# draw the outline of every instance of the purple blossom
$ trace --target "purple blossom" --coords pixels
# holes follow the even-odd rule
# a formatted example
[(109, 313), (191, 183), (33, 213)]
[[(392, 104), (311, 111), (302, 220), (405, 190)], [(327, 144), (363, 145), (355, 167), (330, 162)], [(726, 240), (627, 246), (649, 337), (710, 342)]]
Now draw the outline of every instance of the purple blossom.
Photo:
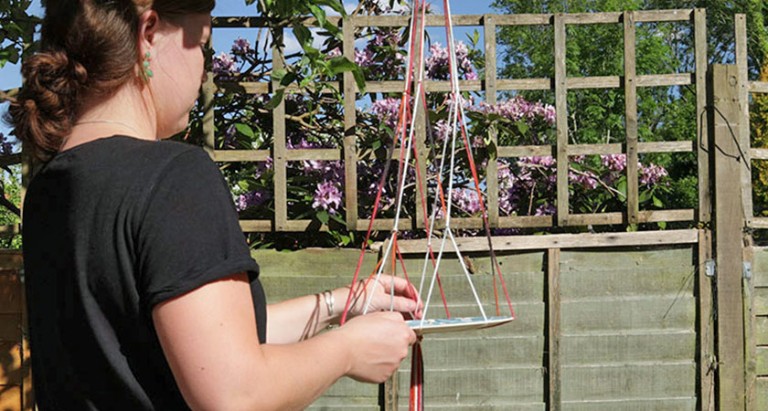
[(652, 163), (647, 167), (642, 167), (639, 171), (641, 184), (649, 187), (657, 184), (660, 180), (668, 175), (668, 173), (664, 167), (655, 165)]
[(230, 76), (236, 73), (235, 61), (233, 56), (229, 54), (223, 52), (213, 57), (213, 66), (212, 70), (215, 75), (226, 76)]
[(546, 105), (540, 102), (533, 103), (526, 100), (519, 96), (509, 100), (502, 101), (492, 105), (482, 102), (476, 111), (487, 114), (496, 114), (512, 121), (525, 120), (530, 121), (538, 119), (544, 120), (546, 124), (551, 125), (555, 124), (555, 108), (550, 105)]
[(569, 171), (569, 179), (572, 183), (580, 185), (584, 188), (591, 190), (596, 188), (598, 184), (598, 176), (590, 171), (583, 172), (579, 172)]
[(378, 116), (379, 120), (394, 130), (397, 125), (400, 112), (400, 99), (390, 97), (390, 98), (381, 99), (374, 102), (371, 108), (371, 112)]
[(331, 50), (326, 53), (326, 58), (329, 59), (337, 57), (339, 57), (343, 54), (342, 53), (339, 47), (335, 47), (335, 48)]
[(471, 215), (481, 211), (481, 205), (476, 190), (465, 188), (457, 188), (452, 191), (453, 202), (461, 209)]
[(315, 209), (320, 209), (327, 210), (330, 214), (335, 214), (341, 205), (342, 194), (336, 184), (330, 181), (324, 181), (318, 184), (315, 193), (314, 200), (312, 206)]
[(355, 52), (355, 58), (354, 63), (361, 67), (370, 67), (373, 63), (374, 53), (370, 49), (366, 48), (362, 50), (356, 49)]
[(262, 204), (271, 198), (271, 195), (268, 193), (256, 190), (257, 191), (252, 191), (245, 194), (239, 195), (236, 201), (236, 207), (238, 211), (243, 211), (249, 208), (256, 207)]
[(601, 155), (602, 164), (607, 167), (611, 171), (615, 172), (619, 172), (623, 171), (626, 167), (626, 154), (612, 154), (610, 155)]
[[(440, 43), (436, 42), (430, 46), (430, 54), (425, 61), (425, 65), (427, 77), (434, 80), (446, 80), (450, 78), (450, 71), (449, 62), (450, 56), (448, 48), (442, 46)], [(458, 66), (456, 69), (460, 77), (467, 79), (477, 79), (477, 74), (468, 56), (468, 47), (460, 41), (455, 43), (455, 53)]]
[(536, 216), (553, 215), (555, 214), (557, 210), (555, 206), (551, 204), (547, 203), (545, 203), (536, 208), (535, 214)]
[(251, 46), (249, 40), (238, 37), (234, 42), (231, 50), (234, 55), (245, 55), (251, 51)]

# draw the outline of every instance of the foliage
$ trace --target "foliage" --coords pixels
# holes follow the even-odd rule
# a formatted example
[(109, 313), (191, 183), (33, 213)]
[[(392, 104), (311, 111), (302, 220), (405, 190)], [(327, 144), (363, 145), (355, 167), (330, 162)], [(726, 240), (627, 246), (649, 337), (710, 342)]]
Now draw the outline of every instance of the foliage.
[[(496, 159), (494, 146), (488, 138), (492, 130), (502, 145), (553, 144), (555, 111), (551, 105), (515, 97), (490, 105), (482, 101), (475, 103), (479, 96), (464, 91), (461, 96), (467, 114), (469, 138), (475, 163), (480, 164), (482, 195), (486, 196), (485, 166), (490, 161), (498, 161), (500, 210), (501, 215), (552, 215), (556, 205), (554, 184), (557, 164), (550, 157), (528, 157), (516, 159)], [(232, 80), (269, 81), (272, 66), (266, 51), (254, 49), (247, 40), (240, 38), (233, 43), (230, 51), (216, 51), (212, 65), (219, 87), (216, 96), (216, 149), (269, 149), (274, 144), (272, 102), (268, 96), (245, 94)], [(339, 161), (294, 161), (287, 164), (288, 219), (308, 219), (314, 222), (309, 232), (251, 234), (253, 247), (295, 248), (317, 245), (358, 246), (362, 238), (346, 229), (345, 216), (343, 163)], [(383, 181), (379, 217), (395, 217), (397, 163), (391, 161), (402, 98), (398, 93), (361, 93), (358, 98), (355, 128), (359, 161), (357, 165), (359, 218), (368, 218), (372, 212), (380, 178), (389, 167), (389, 178)], [(317, 87), (325, 81), (338, 79), (335, 73), (313, 72), (314, 78), (297, 92), (284, 94), (287, 149), (339, 148), (343, 143), (344, 127), (341, 94), (332, 87)], [(626, 158), (619, 156), (573, 157), (568, 165), (572, 213), (589, 213), (626, 209)], [(358, 34), (354, 62), (368, 81), (402, 79), (404, 75), (407, 29), (381, 28), (363, 28)], [(275, 209), (273, 188), (275, 172), (271, 157), (262, 162), (224, 164), (223, 171), (233, 190), (238, 211), (244, 219), (271, 219)], [(448, 180), (437, 184), (442, 144), (453, 134), (447, 122), (450, 94), (431, 93), (426, 96), (429, 146), (433, 148), (426, 157), (429, 195), (448, 190)], [(469, 159), (462, 149), (458, 156), (452, 196), (455, 216), (479, 216), (479, 200), (470, 175)], [(646, 208), (662, 208), (671, 186), (665, 168), (650, 163), (639, 164), (641, 183), (641, 201)], [(467, 44), (462, 41), (455, 44), (460, 79), (477, 80), (482, 73), (483, 52), (477, 49), (478, 37), (470, 34)], [(426, 76), (432, 80), (449, 80), (447, 47), (433, 40), (428, 46), (425, 62)], [(405, 194), (405, 217), (414, 217), (418, 190), (412, 166)], [(319, 54), (329, 61), (340, 57), (339, 44), (332, 39), (324, 41)], [(314, 231), (322, 225), (328, 226), (325, 233)], [(301, 59), (293, 59), (294, 65), (301, 65)], [(296, 72), (289, 64), (286, 73)], [(407, 232), (405, 237), (421, 235)]]

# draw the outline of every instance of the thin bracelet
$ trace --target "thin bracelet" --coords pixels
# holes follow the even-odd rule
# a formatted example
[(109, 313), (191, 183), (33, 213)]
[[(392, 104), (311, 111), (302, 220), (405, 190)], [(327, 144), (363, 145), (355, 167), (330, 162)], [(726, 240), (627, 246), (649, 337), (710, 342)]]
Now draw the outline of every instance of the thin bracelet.
[(333, 317), (334, 313), (334, 307), (335, 299), (333, 294), (331, 290), (326, 290), (322, 292), (322, 294), (327, 308), (328, 314), (329, 317)]

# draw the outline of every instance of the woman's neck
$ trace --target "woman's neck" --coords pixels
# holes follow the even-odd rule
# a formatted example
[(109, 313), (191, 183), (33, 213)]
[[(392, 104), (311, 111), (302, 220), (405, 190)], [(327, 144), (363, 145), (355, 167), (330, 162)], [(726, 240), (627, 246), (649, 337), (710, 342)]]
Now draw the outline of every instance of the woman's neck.
[(95, 140), (116, 135), (124, 135), (140, 139), (157, 140), (156, 122), (150, 96), (146, 87), (141, 87), (134, 84), (127, 84), (108, 97), (95, 99), (88, 101), (79, 112), (70, 134), (66, 137), (60, 151), (64, 151), (79, 145)]

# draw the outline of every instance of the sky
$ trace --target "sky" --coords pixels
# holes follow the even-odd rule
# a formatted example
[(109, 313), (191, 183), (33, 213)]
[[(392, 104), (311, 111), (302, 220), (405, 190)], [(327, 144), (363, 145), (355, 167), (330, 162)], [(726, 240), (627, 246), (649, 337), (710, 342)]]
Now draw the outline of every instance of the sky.
[[(256, 14), (256, 5), (245, 6), (245, 0), (219, 0), (212, 14), (216, 16), (247, 16)], [(481, 14), (493, 12), (490, 6), (491, 0), (449, 0), (452, 15), (469, 14)], [(214, 49), (223, 51), (229, 49), (233, 40), (240, 36), (249, 38), (248, 32), (240, 29), (220, 29), (213, 32)], [(8, 64), (0, 70), (0, 89), (5, 90), (21, 86), (20, 66)], [(42, 17), (43, 12), (39, 0), (33, 0), (29, 13)], [(442, 14), (443, 6), (443, 0), (428, 0), (431, 4), (432, 8), (436, 14)], [(454, 33), (454, 38), (458, 40), (466, 39), (465, 33), (475, 30), (457, 28)], [(344, 0), (346, 10), (352, 10), (358, 2)], [(0, 120), (0, 133), (8, 134), (9, 128)], [(7, 111), (7, 104), (0, 104), (0, 117)], [(288, 43), (285, 48), (290, 51), (291, 47)]]

